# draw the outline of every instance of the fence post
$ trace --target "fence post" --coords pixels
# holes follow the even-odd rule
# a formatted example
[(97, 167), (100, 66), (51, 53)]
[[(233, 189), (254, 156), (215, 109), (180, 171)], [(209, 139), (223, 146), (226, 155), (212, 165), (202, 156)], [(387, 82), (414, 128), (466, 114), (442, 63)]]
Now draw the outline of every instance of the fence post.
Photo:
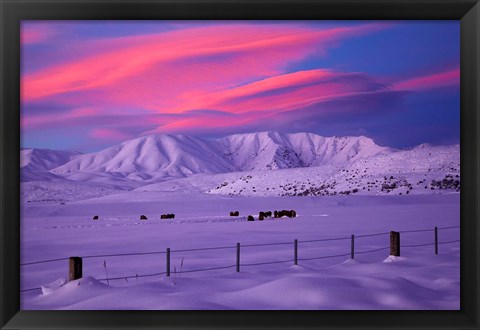
[(69, 260), (69, 281), (72, 281), (77, 279), (82, 278), (82, 258), (80, 257), (70, 257)]
[(166, 251), (166, 273), (167, 277), (170, 277), (170, 248), (167, 248)]
[(294, 265), (298, 265), (298, 241), (296, 238), (294, 241)]
[(435, 237), (435, 255), (438, 255), (438, 227), (435, 227), (434, 233)]
[(393, 256), (400, 256), (400, 234), (399, 232), (391, 231), (390, 234), (390, 255)]
[(352, 233), (351, 238), (351, 259), (354, 259), (354, 236)]
[(237, 243), (236, 246), (236, 272), (240, 272), (240, 243)]

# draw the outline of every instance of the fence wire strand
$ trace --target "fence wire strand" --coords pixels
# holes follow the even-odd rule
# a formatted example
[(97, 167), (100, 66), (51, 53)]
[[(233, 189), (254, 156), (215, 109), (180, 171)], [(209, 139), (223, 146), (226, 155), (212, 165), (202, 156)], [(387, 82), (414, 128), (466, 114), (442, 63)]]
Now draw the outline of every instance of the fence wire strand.
[(371, 253), (380, 251), (389, 249), (389, 247), (385, 247), (381, 248), (369, 250), (356, 252), (353, 254), (357, 255), (355, 254), (360, 254)]
[(437, 244), (446, 244), (460, 242), (460, 240), (451, 240), (453, 241), (448, 241), (440, 242)]
[(329, 238), (323, 239), (305, 240), (299, 240), (298, 243), (303, 243), (318, 242), (331, 241), (346, 240), (352, 238), (350, 237), (341, 237), (337, 238)]
[(116, 254), (96, 255), (82, 256), (82, 258), (86, 259), (108, 257), (130, 256), (145, 255), (161, 254), (165, 254), (167, 252), (165, 251), (154, 251), (152, 252), (146, 252), (128, 253)]
[(390, 234), (390, 232), (384, 232), (380, 233), (369, 234), (359, 235), (355, 235), (355, 238), (359, 238), (368, 237), (377, 236)]
[(198, 272), (207, 271), (216, 270), (232, 268), (236, 266), (237, 265), (232, 265), (230, 266), (216, 267), (210, 268), (200, 269), (192, 270), (178, 271), (170, 273), (172, 274), (180, 274), (187, 273)]
[(132, 278), (139, 278), (157, 276), (166, 274), (166, 272), (160, 272), (158, 273), (147, 274), (135, 275), (124, 276), (118, 277), (106, 278), (98, 279), (98, 281), (103, 281), (118, 280)]
[(233, 249), (236, 247), (234, 246), (225, 246), (223, 247), (213, 247), (197, 248), (187, 249), (171, 250), (171, 252), (186, 252), (199, 251), (212, 250), (229, 249)]
[(425, 232), (434, 231), (434, 229), (421, 229), (419, 230), (410, 230), (398, 231), (401, 233), (410, 233), (421, 232)]
[(55, 259), (52, 259), (39, 261), (31, 262), (20, 264), (20, 266), (24, 266), (38, 264), (54, 262), (59, 261), (67, 260), (70, 258), (59, 258)]
[(286, 245), (293, 244), (293, 241), (289, 242), (285, 242), (269, 243), (249, 244), (241, 245), (241, 247), (252, 247), (263, 246)]
[[(242, 264), (241, 262), (240, 266), (251, 266), (262, 265), (273, 264), (277, 264), (281, 263), (290, 262), (294, 261), (294, 259), (288, 259), (290, 260), (274, 261), (268, 262), (252, 263)], [(298, 260), (300, 260), (299, 258)]]
[(416, 244), (408, 245), (401, 245), (401, 248), (408, 248), (417, 247), (428, 246), (435, 245), (434, 241), (433, 243)]
[(450, 226), (448, 227), (438, 227), (439, 231), (441, 229), (447, 229), (460, 228), (460, 226)]
[(298, 258), (299, 261), (303, 261), (319, 259), (335, 258), (338, 257), (350, 256), (350, 253), (348, 253), (346, 254), (335, 255), (325, 256), (312, 257), (306, 258)]

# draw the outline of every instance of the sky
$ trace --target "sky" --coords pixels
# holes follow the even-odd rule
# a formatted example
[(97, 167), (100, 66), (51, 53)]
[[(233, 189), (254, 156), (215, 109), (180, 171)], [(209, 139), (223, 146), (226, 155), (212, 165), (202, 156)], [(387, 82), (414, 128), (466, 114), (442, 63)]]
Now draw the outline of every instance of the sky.
[(87, 152), (94, 151), (143, 135), (154, 134), (182, 134), (213, 138), (234, 134), (272, 130), (286, 133), (309, 132), (325, 136), (369, 136), (379, 145), (406, 148), (425, 143), (436, 145), (460, 143), (460, 21), (21, 21), (21, 143), (23, 148), (44, 148)]

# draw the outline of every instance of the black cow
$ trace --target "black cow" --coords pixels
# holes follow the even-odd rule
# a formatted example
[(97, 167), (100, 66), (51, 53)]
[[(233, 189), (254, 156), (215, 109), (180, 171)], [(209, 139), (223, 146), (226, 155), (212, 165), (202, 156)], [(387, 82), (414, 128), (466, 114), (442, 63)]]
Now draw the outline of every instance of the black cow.
[(239, 216), (239, 211), (231, 211), (230, 214), (230, 216)]
[(247, 221), (254, 221), (254, 217), (251, 215), (250, 214), (247, 218)]
[(140, 218), (140, 220), (147, 220), (147, 217), (145, 215), (141, 215)]
[(286, 216), (290, 218), (295, 217), (296, 217), (296, 211), (294, 210), (282, 210), (280, 211), (274, 211), (275, 217), (276, 218), (280, 218)]
[(93, 218), (93, 220), (99, 220), (99, 216), (97, 215), (96, 214)]

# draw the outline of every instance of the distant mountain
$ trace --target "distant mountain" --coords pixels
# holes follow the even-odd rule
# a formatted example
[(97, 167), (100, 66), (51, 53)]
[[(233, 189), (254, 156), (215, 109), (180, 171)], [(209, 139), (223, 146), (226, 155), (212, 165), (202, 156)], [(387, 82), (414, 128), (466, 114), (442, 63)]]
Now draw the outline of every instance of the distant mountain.
[[(436, 157), (444, 151), (447, 159), (458, 151), (458, 145), (452, 149), (422, 145), (410, 150), (399, 150), (379, 146), (371, 139), (363, 136), (353, 137), (324, 137), (309, 133), (284, 134), (276, 132), (257, 132), (259, 133), (238, 134), (212, 140), (182, 135), (150, 135), (133, 139), (97, 152), (81, 155), (50, 150), (22, 150), (22, 181), (49, 180), (60, 177), (76, 181), (109, 183), (117, 180), (141, 183), (151, 183), (167, 179), (188, 177), (195, 174), (214, 174), (249, 171), (266, 171), (270, 170), (313, 167), (332, 165), (336, 168), (345, 168), (357, 165), (361, 167), (368, 164), (370, 169), (377, 168), (378, 172), (387, 171), (393, 167), (410, 168), (416, 167), (425, 171), (430, 164), (427, 160)], [(455, 158), (452, 163), (458, 163)]]
[(165, 178), (178, 178), (200, 173), (205, 174), (225, 173), (238, 171), (267, 170), (314, 166), (351, 161), (380, 154), (388, 154), (393, 151), (388, 148), (377, 146), (371, 139), (364, 137), (323, 137), (309, 133), (283, 134), (276, 132), (261, 132), (257, 133), (232, 135), (215, 140), (211, 140), (181, 135), (153, 135), (136, 138), (98, 152), (82, 155), (67, 163), (53, 169), (50, 173), (79, 181), (99, 181), (106, 175), (119, 179), (143, 181)]
[(237, 134), (214, 140), (210, 140), (182, 135), (153, 135), (136, 138), (97, 152), (84, 154), (33, 149), (22, 150), (21, 175), (22, 181), (31, 181), (22, 184), (22, 198), (33, 201), (54, 200), (76, 200), (101, 196), (128, 190), (218, 194), (228, 196), (316, 196), (357, 194), (362, 195), (402, 195), (458, 193), (460, 189), (460, 145), (436, 146), (424, 144), (405, 150), (399, 150), (376, 145), (372, 139), (363, 136), (355, 137), (324, 137), (308, 133), (284, 134), (271, 131), (247, 134)]
[(61, 151), (46, 149), (21, 149), (20, 154), (20, 164), (22, 181), (34, 181), (51, 180), (57, 178), (57, 177), (48, 171), (66, 163), (72, 160), (81, 154), (77, 152)]
[(82, 181), (89, 178), (89, 174), (99, 174), (106, 173), (118, 178), (142, 181), (158, 178), (171, 177), (184, 177), (192, 174), (203, 173), (219, 173), (235, 171), (235, 168), (224, 159), (221, 144), (216, 141), (212, 141), (181, 135), (150, 135), (129, 140), (115, 146), (93, 153), (83, 155), (69, 162), (50, 171), (56, 175), (61, 175), (70, 179)]
[(359, 159), (393, 152), (393, 149), (377, 146), (372, 139), (363, 136), (357, 137), (324, 137), (309, 133), (283, 134), (276, 132), (260, 132), (262, 133), (242, 134), (233, 135), (217, 140), (224, 146), (225, 156), (238, 170), (244, 171), (306, 167), (351, 162)]
[(387, 153), (383, 153), (372, 156), (335, 164), (331, 166), (315, 166), (273, 171), (256, 171), (222, 174), (206, 179), (202, 177), (192, 177), (181, 181), (175, 180), (144, 186), (140, 190), (155, 191), (191, 191), (196, 189), (202, 192), (230, 196), (316, 196), (339, 195), (396, 195), (439, 194), (458, 193), (460, 189), (460, 145), (440, 146), (421, 145), (414, 148)]

